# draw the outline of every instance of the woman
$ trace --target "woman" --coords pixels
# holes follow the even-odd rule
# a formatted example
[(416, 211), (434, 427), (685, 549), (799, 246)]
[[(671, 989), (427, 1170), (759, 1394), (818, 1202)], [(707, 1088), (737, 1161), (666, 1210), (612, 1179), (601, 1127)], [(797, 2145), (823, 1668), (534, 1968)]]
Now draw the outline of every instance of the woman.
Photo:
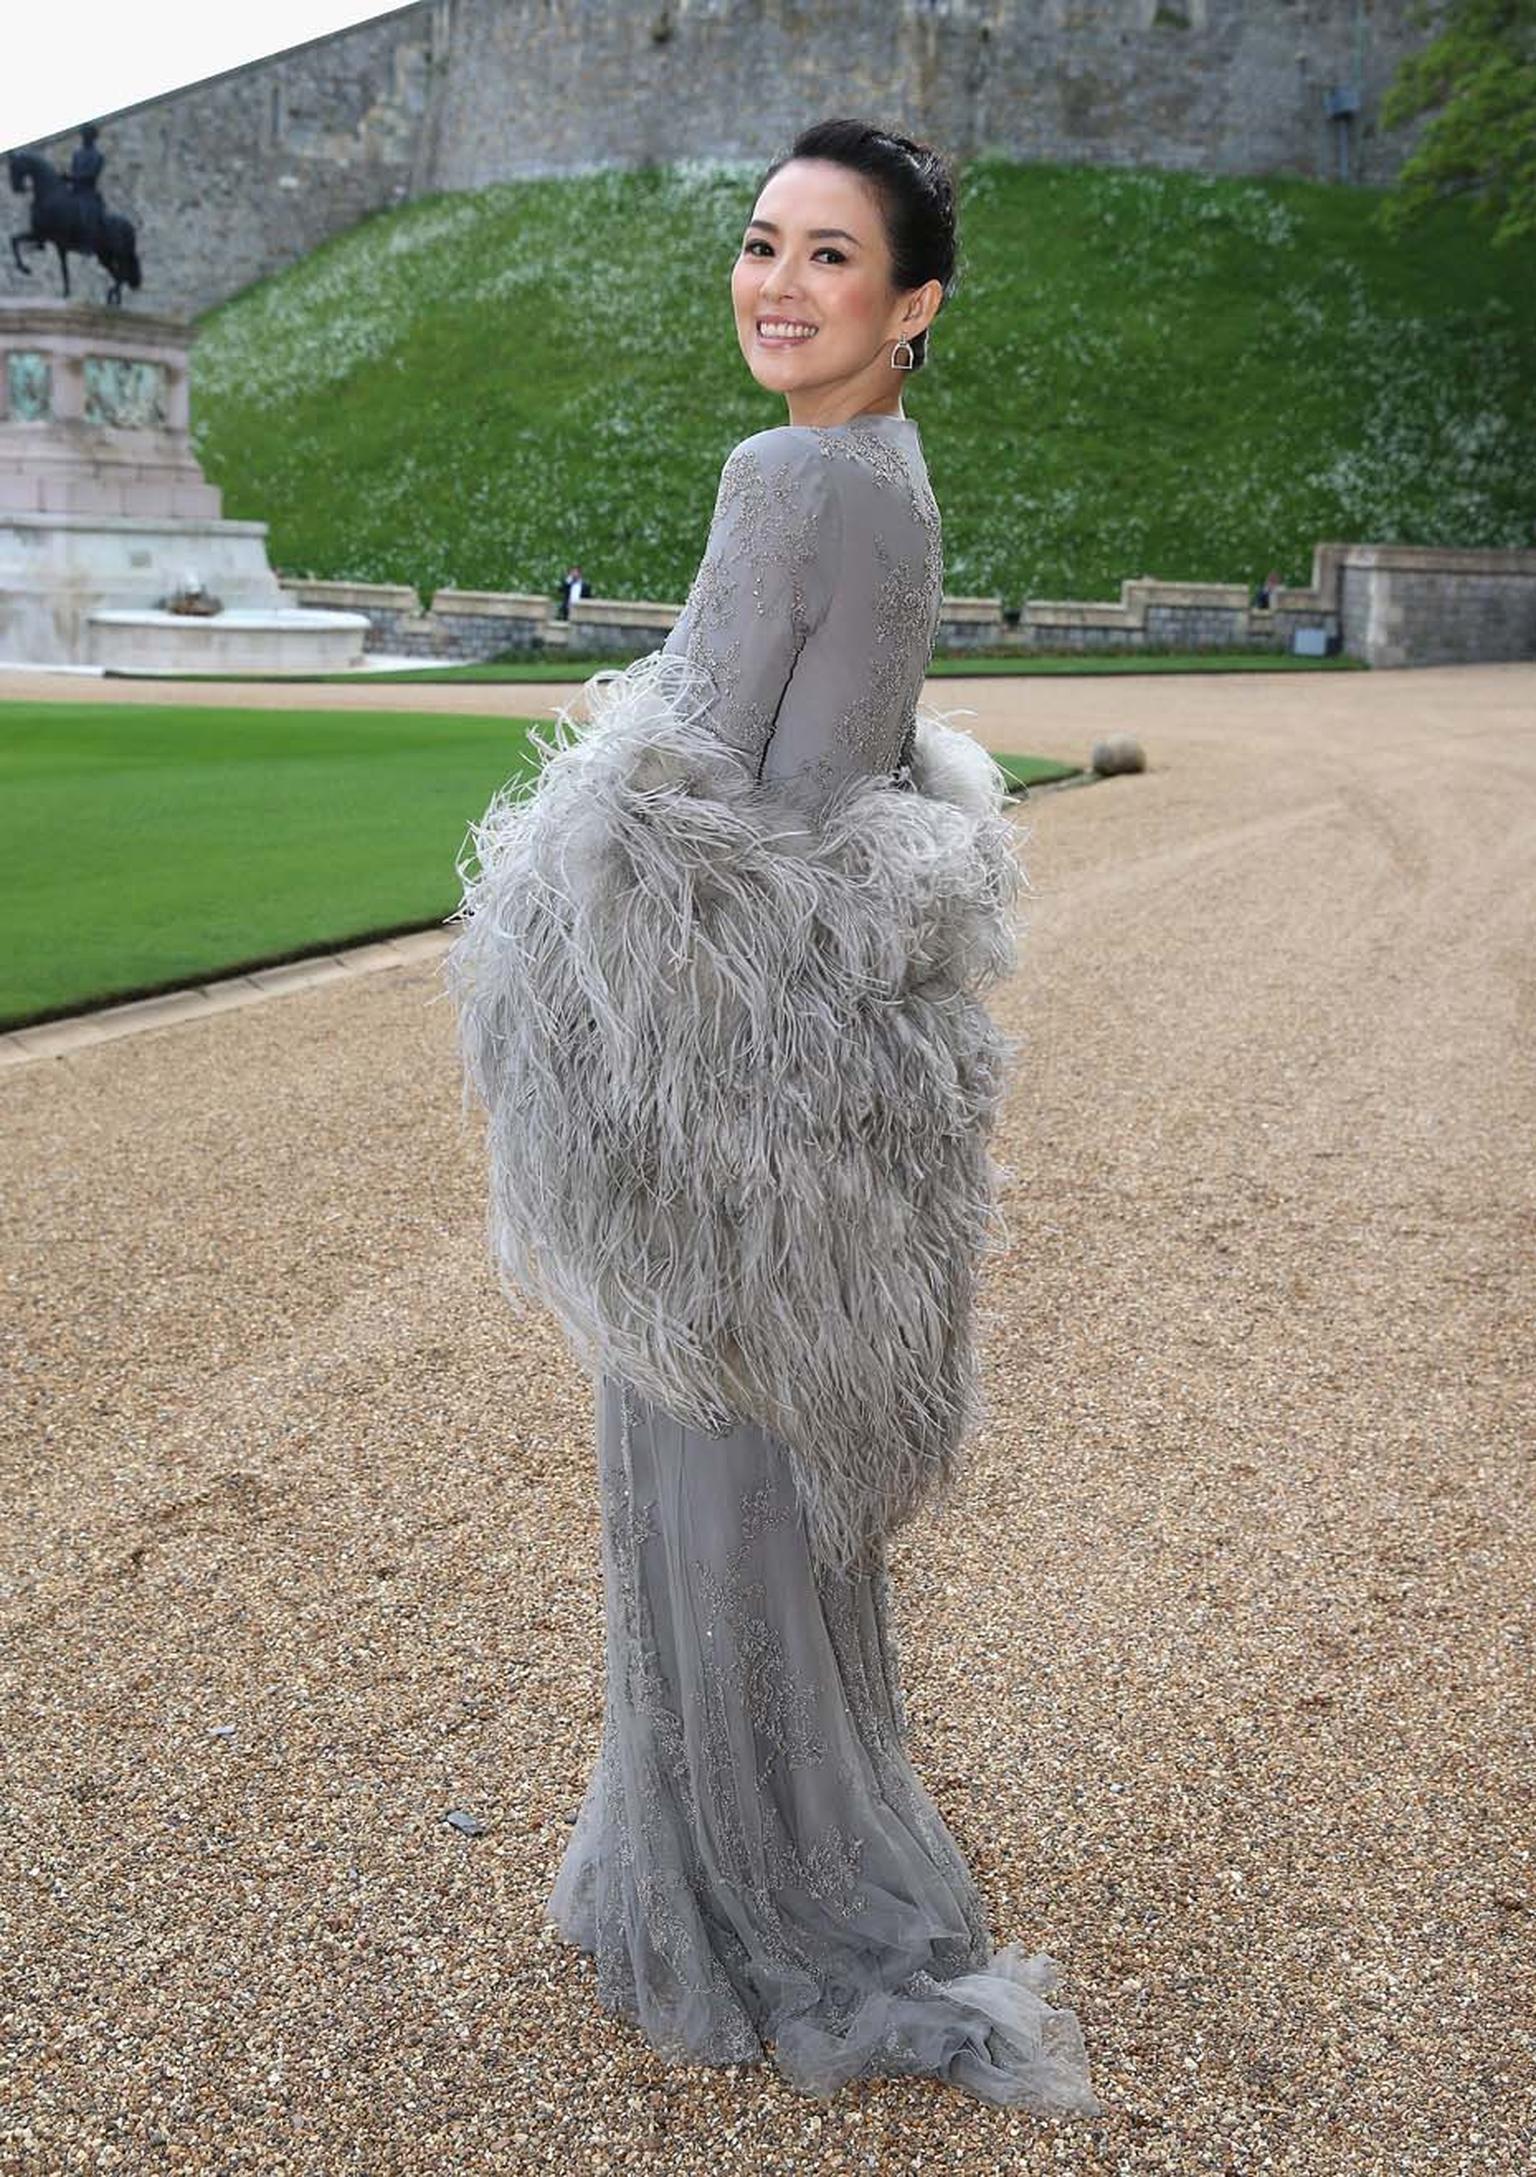
[(1018, 871), (997, 768), (973, 740), (918, 705), (942, 600), (941, 536), (916, 427), (899, 400), (955, 274), (954, 192), (938, 154), (853, 120), (806, 130), (758, 191), (731, 282), (738, 340), (756, 380), (787, 399), (788, 423), (745, 438), (724, 464), (705, 556), (664, 648), (587, 683), (588, 730), (556, 734), (531, 795), (496, 801), (480, 827), (451, 965), (469, 1080), (490, 1111), (493, 1243), (507, 1286), (551, 1306), (595, 1378), (606, 1608), (607, 1695), (602, 1743), (547, 1911), (596, 1962), (598, 1997), (676, 2061), (773, 2060), (793, 2086), (820, 2096), (865, 2073), (930, 2073), (989, 2100), (1094, 2112), (1076, 2017), (1046, 2004), (1052, 1961), (990, 1946), (981, 1901), (959, 1850), (904, 1753), (905, 1714), (888, 1619), (886, 1539), (955, 1477), (957, 1446), (980, 1414), (970, 1322), (999, 1173), (988, 1152), (1006, 1048), (977, 995), (1011, 965)]

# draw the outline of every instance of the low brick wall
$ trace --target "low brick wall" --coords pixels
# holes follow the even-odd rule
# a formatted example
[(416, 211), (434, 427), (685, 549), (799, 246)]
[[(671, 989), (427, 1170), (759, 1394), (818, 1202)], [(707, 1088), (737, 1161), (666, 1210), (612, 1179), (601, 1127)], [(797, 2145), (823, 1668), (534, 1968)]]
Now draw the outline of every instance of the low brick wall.
[(661, 645), (680, 612), (680, 606), (639, 600), (582, 599), (573, 606), (568, 621), (560, 618), (555, 600), (536, 594), (439, 589), (425, 612), (412, 588), (283, 577), (283, 592), (301, 605), (361, 611), (371, 622), (365, 648), (369, 652), (461, 662), (482, 661), (508, 652), (641, 653)]
[[(1536, 550), (1493, 551), (1323, 542), (1315, 546), (1310, 584), (1276, 590), (1268, 608), (1256, 608), (1243, 585), (1171, 582), (1148, 576), (1124, 580), (1118, 601), (1025, 599), (1015, 615), (1007, 614), (1000, 598), (943, 598), (936, 645), (946, 651), (1020, 649), (1047, 651), (1290, 651), (1297, 630), (1315, 631), (1375, 666), (1394, 666), (1536, 657)], [(573, 657), (642, 654), (662, 646), (683, 609), (668, 602), (583, 598), (562, 621), (552, 599), (533, 594), (439, 590), (426, 612), (410, 587), (288, 578), (282, 590), (300, 604), (363, 612), (371, 624), (365, 647), (371, 652), (455, 661), (482, 660), (511, 651), (569, 651)]]
[(425, 619), (434, 639), (462, 660), (480, 660), (511, 650), (540, 649), (555, 609), (547, 597), (526, 593), (493, 593), (443, 589), (435, 593)]
[(541, 649), (554, 612), (550, 599), (531, 595), (440, 590), (425, 613), (415, 590), (404, 586), (325, 581), (288, 577), (281, 584), (285, 594), (301, 605), (364, 612), (371, 625), (364, 647), (367, 652), (451, 662), (472, 662), (491, 658), (511, 649)]
[(362, 612), (371, 623), (364, 644), (365, 652), (411, 655), (406, 629), (423, 618), (416, 590), (403, 586), (317, 580), (279, 575), (278, 579), (284, 595), (299, 606)]
[(644, 653), (662, 646), (681, 613), (681, 606), (644, 600), (582, 598), (572, 605), (566, 628), (565, 647), (574, 653)]
[(1000, 597), (970, 598), (944, 596), (942, 600), (936, 638), (936, 648), (955, 650), (996, 648), (1006, 640), (1009, 634)]
[(1026, 599), (1020, 607), (1013, 645), (1043, 650), (1132, 651), (1142, 649), (1287, 651), (1297, 628), (1316, 628), (1331, 636), (1339, 630), (1337, 612), (1312, 591), (1277, 591), (1268, 609), (1255, 608), (1243, 585), (1178, 583), (1147, 576), (1123, 580), (1119, 602)]

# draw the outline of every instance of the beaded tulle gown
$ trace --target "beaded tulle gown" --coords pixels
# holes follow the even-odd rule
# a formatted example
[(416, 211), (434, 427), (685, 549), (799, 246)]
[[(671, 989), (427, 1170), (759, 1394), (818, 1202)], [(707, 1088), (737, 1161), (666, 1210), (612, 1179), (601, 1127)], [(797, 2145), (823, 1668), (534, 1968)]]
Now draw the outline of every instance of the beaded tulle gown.
[(488, 811), (451, 965), (470, 1077), (491, 1115), (493, 1237), (508, 1288), (548, 1302), (588, 1365), (594, 1392), (605, 1608), (606, 1694), (602, 1740), (548, 1905), (549, 1918), (596, 1963), (596, 1996), (670, 2061), (772, 2061), (795, 2088), (819, 2096), (865, 2074), (927, 2074), (995, 2102), (1096, 2111), (1076, 2015), (1048, 2002), (1055, 1966), (1016, 1942), (993, 1948), (974, 1878), (906, 1754), (902, 1689), (889, 1620), (886, 1539), (952, 1471), (955, 1446), (977, 1410), (968, 1323), (994, 1171), (984, 1146), (1001, 1090), (1000, 1038), (978, 995), (1011, 959), (1005, 904), (1018, 878), (997, 766), (920, 702), (941, 606), (942, 535), (915, 422), (870, 414), (836, 426), (779, 426), (741, 441), (723, 467), (705, 555), (665, 648), (587, 685), (591, 733), (550, 757), (534, 797)]
[(725, 2063), (771, 2055), (784, 2078), (805, 2093), (828, 2096), (853, 2077), (929, 2073), (987, 2100), (1090, 2113), (1096, 2109), (1076, 2016), (1044, 2001), (1056, 1975), (1049, 1958), (990, 1944), (983, 1905), (962, 1854), (904, 1751), (905, 1713), (884, 1562), (856, 1575), (815, 1570), (785, 1453), (769, 1434), (747, 1424), (718, 1439), (697, 1435), (611, 1377), (597, 1387), (607, 1680), (602, 1742), (548, 1908), (564, 1935), (595, 1957), (602, 2004), (638, 2023), (659, 2054), (680, 2061)]

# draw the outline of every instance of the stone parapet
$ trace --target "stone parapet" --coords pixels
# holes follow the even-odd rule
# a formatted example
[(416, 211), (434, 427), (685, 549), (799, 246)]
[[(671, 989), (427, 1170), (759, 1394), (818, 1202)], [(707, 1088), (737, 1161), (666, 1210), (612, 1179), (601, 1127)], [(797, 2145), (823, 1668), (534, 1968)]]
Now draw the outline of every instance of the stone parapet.
[(1245, 585), (1170, 581), (1144, 576), (1123, 580), (1119, 600), (1061, 600), (1026, 598), (1020, 607), (1017, 630), (1009, 636), (1010, 645), (1047, 650), (1284, 650), (1298, 628), (1317, 628), (1330, 638), (1338, 633), (1336, 610), (1309, 593), (1277, 591), (1268, 608), (1254, 607)]
[(419, 614), (422, 608), (416, 590), (408, 586), (292, 577), (279, 573), (278, 579), (285, 594), (305, 604), (324, 609), (392, 612)]
[(429, 609), (436, 615), (465, 614), (501, 619), (541, 621), (549, 617), (552, 610), (551, 601), (545, 595), (530, 593), (504, 593), (444, 588), (435, 592)]
[(974, 598), (945, 596), (941, 601), (940, 615), (935, 639), (936, 645), (948, 648), (985, 648), (994, 646), (1006, 637), (1007, 632), (1001, 597)]
[(444, 641), (454, 654), (464, 658), (488, 658), (511, 649), (531, 649), (541, 645), (555, 609), (549, 597), (527, 593), (501, 593), (444, 588), (435, 592), (426, 619), (436, 639)]
[(566, 646), (574, 653), (633, 652), (637, 654), (661, 647), (680, 615), (682, 607), (651, 600), (581, 598), (572, 604), (567, 623)]
[[(1421, 664), (1536, 655), (1536, 552), (1323, 543), (1315, 546), (1310, 583), (1276, 590), (1268, 607), (1254, 606), (1244, 585), (1127, 578), (1118, 600), (1025, 599), (1012, 625), (999, 598), (944, 597), (936, 643), (945, 650), (1136, 651), (1288, 651), (1302, 630), (1373, 664)], [(287, 579), (282, 588), (294, 601), (367, 614), (369, 650), (450, 660), (484, 659), (518, 648), (600, 654), (642, 653), (663, 644), (682, 608), (655, 600), (581, 599), (561, 621), (551, 600), (535, 594), (440, 589), (425, 612), (409, 587)]]

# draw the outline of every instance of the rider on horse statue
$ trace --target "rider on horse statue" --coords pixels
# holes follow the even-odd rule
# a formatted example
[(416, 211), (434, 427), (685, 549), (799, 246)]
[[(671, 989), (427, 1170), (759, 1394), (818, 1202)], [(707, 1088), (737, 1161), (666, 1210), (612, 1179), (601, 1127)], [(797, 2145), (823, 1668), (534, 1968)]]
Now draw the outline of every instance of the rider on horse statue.
[(133, 224), (124, 216), (107, 211), (97, 185), (106, 160), (97, 146), (98, 129), (95, 124), (84, 124), (67, 174), (60, 173), (39, 153), (24, 150), (7, 155), (12, 190), (19, 194), (31, 190), (30, 227), (11, 234), (12, 259), (19, 270), (30, 275), (32, 268), (22, 256), (23, 249), (39, 250), (51, 245), (57, 253), (64, 295), (70, 295), (68, 259), (70, 252), (97, 259), (112, 278), (105, 300), (120, 305), (124, 287), (139, 288), (142, 278)]
[(87, 250), (94, 251), (104, 207), (97, 184), (105, 163), (104, 156), (97, 147), (98, 130), (95, 124), (84, 124), (80, 130), (81, 142), (72, 155), (68, 180), (79, 201), (82, 220), (82, 241)]

